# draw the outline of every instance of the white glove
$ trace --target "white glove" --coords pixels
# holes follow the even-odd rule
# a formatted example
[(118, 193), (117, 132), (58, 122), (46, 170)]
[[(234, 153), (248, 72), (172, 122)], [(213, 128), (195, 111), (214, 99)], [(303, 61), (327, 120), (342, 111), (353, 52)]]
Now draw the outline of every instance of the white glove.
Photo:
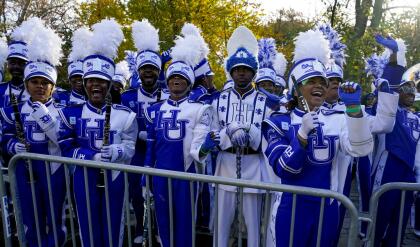
[(302, 118), (302, 123), (298, 131), (299, 136), (303, 138), (303, 139), (307, 139), (310, 132), (319, 125), (319, 122), (317, 113), (312, 111), (305, 114)]
[(32, 104), (33, 110), (33, 111), (31, 115), (44, 132), (45, 131), (53, 127), (55, 123), (55, 119), (52, 118), (48, 109), (45, 105), (39, 102), (35, 102)]
[(231, 141), (234, 146), (245, 147), (247, 146), (249, 140), (249, 136), (247, 132), (243, 129), (238, 129), (233, 133), (231, 137)]
[(118, 145), (114, 144), (110, 144), (112, 145), (104, 146), (101, 149), (101, 161), (106, 162), (115, 162), (119, 160), (123, 157), (123, 152), (122, 148)]
[(26, 148), (25, 144), (21, 143), (22, 142), (18, 142), (14, 144), (13, 150), (15, 154), (24, 153), (22, 152), (27, 152), (27, 148)]
[(93, 160), (96, 161), (102, 161), (101, 156), (103, 155), (101, 153), (97, 153), (93, 156)]

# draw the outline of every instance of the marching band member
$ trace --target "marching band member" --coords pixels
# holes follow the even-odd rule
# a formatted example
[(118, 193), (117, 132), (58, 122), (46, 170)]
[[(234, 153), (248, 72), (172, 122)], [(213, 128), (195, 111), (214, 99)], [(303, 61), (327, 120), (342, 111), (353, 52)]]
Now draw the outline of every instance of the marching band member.
[[(199, 39), (192, 34), (177, 38), (171, 52), (172, 61), (166, 72), (166, 80), (170, 94), (169, 99), (154, 104), (147, 109), (147, 151), (144, 165), (156, 168), (195, 173), (196, 169), (194, 161), (202, 163), (210, 151), (218, 145), (218, 133), (209, 133), (212, 120), (211, 106), (188, 100), (188, 94), (195, 79), (193, 68), (198, 62), (200, 50)], [(190, 197), (190, 182), (172, 178), (172, 187), (174, 192), (172, 196), (173, 204), (169, 206), (168, 184), (167, 178), (159, 177), (153, 177), (153, 192), (155, 200), (157, 223), (162, 245), (164, 247), (170, 246), (170, 236), (169, 207), (173, 207), (173, 228), (174, 246), (192, 246), (195, 238), (191, 233), (193, 215), (192, 214), (191, 201), (196, 199)]]
[[(132, 24), (132, 36), (137, 50), (136, 63), (135, 67), (138, 75), (142, 82), (138, 88), (129, 90), (122, 94), (122, 104), (129, 108), (137, 114), (136, 117), (139, 131), (136, 143), (136, 151), (131, 162), (132, 165), (140, 166), (144, 166), (144, 161), (146, 153), (146, 138), (147, 140), (146, 125), (147, 121), (145, 117), (146, 109), (153, 104), (169, 97), (165, 92), (161, 91), (157, 82), (161, 66), (161, 59), (159, 53), (159, 37), (158, 30), (151, 25), (148, 20), (145, 19), (140, 22), (137, 21)], [(135, 230), (135, 236), (134, 243), (138, 244), (143, 242), (143, 229), (144, 199), (142, 196), (142, 190), (140, 182), (142, 176), (138, 174), (129, 174), (129, 194), (134, 210), (137, 224)]]
[[(219, 97), (212, 102), (215, 118), (213, 129), (220, 131), (220, 150), (217, 158), (215, 175), (230, 178), (235, 178), (239, 176), (243, 179), (254, 181), (262, 181), (262, 170), (265, 165), (264, 157), (261, 151), (261, 124), (265, 117), (271, 112), (266, 103), (267, 99), (266, 95), (254, 89), (252, 83), (258, 68), (258, 43), (252, 32), (244, 26), (240, 26), (234, 31), (227, 44), (228, 56), (226, 63), (226, 69), (232, 78), (234, 86), (221, 92)], [(218, 224), (218, 239), (214, 239), (214, 244), (219, 247), (228, 246), (231, 226), (234, 219), (235, 211), (239, 211), (236, 190), (235, 186), (219, 185), (218, 190)], [(248, 236), (248, 246), (259, 246), (261, 195), (262, 191), (250, 188), (243, 188), (243, 213)]]
[[(28, 52), (27, 57), (29, 61), (24, 71), (24, 83), (30, 97), (26, 102), (16, 105), (17, 102), (12, 102), (12, 106), (0, 110), (3, 118), (3, 131), (4, 137), (2, 141), (3, 150), (7, 151), (12, 156), (19, 153), (28, 152), (61, 156), (61, 152), (57, 142), (57, 134), (59, 119), (58, 110), (63, 108), (53, 102), (52, 95), (57, 79), (57, 71), (55, 66), (59, 65), (62, 54), (61, 50), (62, 40), (52, 29), (45, 27), (42, 21), (37, 18), (31, 18), (20, 26), (31, 26), (30, 31), (37, 34), (27, 45)], [(16, 169), (19, 196), (25, 230), (26, 243), (30, 246), (55, 246), (53, 231), (53, 224), (55, 223), (58, 236), (57, 243), (61, 246), (65, 240), (66, 230), (62, 215), (65, 198), (65, 188), (64, 165), (53, 162), (48, 166), (42, 161), (33, 160), (32, 164), (34, 180), (30, 181), (28, 168), (22, 160)], [(41, 243), (37, 242), (37, 235), (30, 183), (34, 183), (38, 214)], [(48, 189), (47, 176), (50, 176), (55, 222), (51, 215)], [(16, 127), (17, 123), (21, 128)]]
[[(88, 99), (86, 103), (69, 106), (60, 111), (62, 122), (59, 133), (59, 143), (65, 156), (85, 160), (92, 160), (125, 164), (129, 164), (135, 151), (135, 143), (137, 136), (137, 124), (135, 120), (136, 114), (124, 106), (112, 104), (109, 100), (105, 103), (105, 99), (109, 93), (115, 69), (113, 60), (116, 56), (118, 47), (124, 38), (120, 25), (114, 20), (106, 19), (92, 26), (93, 32), (92, 38), (89, 43), (89, 55), (83, 60), (83, 80)], [(87, 169), (88, 191), (85, 190), (84, 171), (83, 167), (77, 166), (74, 173), (74, 191), (81, 239), (83, 246), (90, 246), (91, 241), (97, 246), (121, 246), (123, 239), (124, 213), (124, 176), (118, 171), (107, 171), (102, 173), (97, 169)], [(110, 222), (107, 221), (107, 207), (105, 199), (105, 193), (109, 193), (109, 212), (111, 217)], [(93, 238), (90, 239), (88, 220), (88, 210), (90, 210)], [(107, 192), (102, 187), (106, 173), (108, 184)], [(86, 201), (86, 192), (90, 197), (90, 206)], [(108, 236), (110, 231), (112, 242)], [(107, 229), (110, 223), (111, 229)]]
[[(405, 52), (406, 48), (404, 42), (399, 39), (396, 40), (390, 37), (385, 38), (380, 35), (376, 35), (375, 38), (377, 42), (385, 47), (388, 54), (389, 61), (384, 68), (382, 78), (390, 81), (391, 89), (399, 91), (399, 105), (397, 113), (395, 125), (391, 133), (379, 135), (376, 151), (373, 155), (373, 172), (372, 177), (373, 191), (375, 192), (381, 185), (392, 182), (420, 182), (420, 165), (419, 118), (410, 109), (414, 102), (415, 94), (415, 85), (413, 81), (408, 81), (402, 80), (402, 76), (405, 70), (406, 63), (405, 58)], [(399, 214), (401, 195), (400, 191), (395, 190), (384, 193), (379, 200), (375, 233), (374, 246), (393, 246), (397, 243), (398, 231)], [(407, 191), (405, 199), (402, 230), (401, 234), (404, 235), (406, 224), (408, 219), (410, 208), (413, 202), (413, 193)]]
[[(296, 40), (294, 63), (289, 78), (289, 91), (294, 97), (296, 102), (298, 95), (302, 95), (297, 107), (288, 114), (275, 114), (264, 122), (263, 129), (268, 145), (265, 153), (274, 171), (281, 179), (284, 184), (305, 186), (338, 191), (338, 172), (340, 164), (337, 155), (340, 150), (354, 157), (365, 156), (373, 150), (373, 144), (371, 132), (375, 133), (392, 128), (394, 122), (392, 102), (379, 106), (382, 122), (368, 120), (365, 113), (361, 110), (360, 103), (361, 89), (358, 84), (351, 82), (344, 83), (339, 89), (339, 95), (346, 107), (345, 112), (333, 110), (319, 109), (324, 101), (328, 84), (324, 64), (328, 63), (330, 52), (327, 41), (323, 37), (321, 32), (317, 30), (311, 30), (304, 33), (300, 33)], [(320, 199), (308, 196), (297, 196), (296, 207), (296, 217), (293, 242), (295, 246), (306, 246), (315, 244), (319, 219)], [(289, 242), (290, 221), (292, 202), (292, 195), (288, 193), (283, 193), (280, 199), (275, 219), (276, 246), (288, 246)], [(321, 246), (333, 246), (338, 224), (338, 206), (336, 201), (326, 199), (321, 238)]]

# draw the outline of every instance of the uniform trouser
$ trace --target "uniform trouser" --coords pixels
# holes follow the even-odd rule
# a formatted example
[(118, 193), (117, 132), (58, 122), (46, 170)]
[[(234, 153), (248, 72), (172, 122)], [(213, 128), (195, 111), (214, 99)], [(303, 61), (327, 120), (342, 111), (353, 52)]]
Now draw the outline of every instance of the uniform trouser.
[(414, 228), (416, 231), (420, 231), (420, 192), (417, 192), (417, 194), (414, 205), (415, 205), (414, 211), (415, 209), (414, 224)]
[[(48, 192), (48, 186), (45, 165), (33, 161), (33, 171), (35, 180), (34, 184), (37, 207), (37, 211), (41, 241), (42, 246), (55, 246), (53, 227), (53, 218), (51, 212), (50, 202)], [(28, 171), (23, 163), (20, 163), (16, 169), (16, 174), (20, 205), (22, 212), (22, 220), (25, 227), (25, 236), (28, 246), (38, 246), (37, 237), (36, 224), (32, 199), (31, 186), (29, 182)], [(66, 193), (65, 188), (64, 167), (62, 164), (53, 174), (50, 168), (51, 189), (54, 215), (57, 234), (57, 238), (59, 245), (64, 244), (66, 232), (65, 223), (63, 220), (64, 204)]]
[[(293, 241), (293, 246), (298, 247), (305, 247), (316, 246), (317, 240), (318, 225), (321, 203), (319, 199), (297, 196), (296, 205)], [(292, 195), (284, 193), (277, 211), (276, 220), (276, 246), (278, 247), (289, 246), (290, 233), (291, 227), (292, 205)], [(323, 223), (322, 226), (320, 245), (321, 246), (329, 247), (334, 245), (335, 235), (337, 231), (338, 219), (338, 206), (337, 201), (330, 202), (330, 198), (325, 200)]]
[[(356, 165), (356, 173), (359, 196), (360, 211), (365, 212), (369, 212), (369, 202), (371, 195), (372, 191), (371, 180), (370, 178), (371, 174), (371, 165), (370, 160), (368, 156), (358, 158)], [(343, 194), (348, 197), (350, 196), (352, 180), (352, 163), (348, 168), (348, 170), (343, 190)], [(339, 210), (339, 221), (338, 230), (336, 238), (336, 244), (338, 244), (340, 234), (343, 224), (346, 211), (346, 207), (340, 203)], [(360, 234), (366, 235), (367, 229), (367, 222), (362, 222), (360, 227)]]
[[(105, 189), (97, 187), (99, 176), (104, 176), (99, 171), (99, 169), (88, 168), (88, 187), (90, 199), (90, 209), (92, 224), (92, 234), (94, 246), (109, 246), (108, 228), (106, 207), (105, 194)], [(121, 172), (112, 182), (112, 175), (111, 171), (107, 171), (109, 201), (111, 224), (112, 246), (122, 246), (123, 239), (124, 201), (124, 177)], [(80, 230), (80, 234), (82, 243), (85, 247), (90, 246), (90, 240), (87, 203), (86, 198), (83, 167), (77, 167), (74, 176), (74, 190), (76, 202), (77, 213)]]
[[(218, 239), (213, 241), (217, 247), (227, 247), (229, 239), (231, 227), (235, 214), (236, 197), (236, 193), (232, 191), (227, 191), (222, 189), (218, 189), (218, 216)], [(242, 214), (244, 218), (247, 231), (247, 246), (259, 246), (260, 234), (260, 226), (261, 216), (260, 218), (261, 210), (261, 194), (253, 193), (243, 193), (243, 209)]]
[(132, 204), (134, 211), (136, 219), (135, 237), (144, 235), (143, 234), (143, 227), (144, 205), (144, 199), (142, 195), (142, 188), (141, 181), (142, 175), (140, 174), (129, 174), (128, 178), (129, 180), (129, 199)]
[[(172, 207), (173, 217), (173, 231), (174, 247), (187, 247), (192, 246), (192, 210), (191, 205), (190, 182), (184, 180), (172, 179), (172, 205), (169, 205), (168, 179), (163, 177), (153, 177), (153, 189), (157, 222), (160, 239), (163, 247), (170, 247), (170, 220), (169, 207)], [(193, 202), (195, 208), (195, 203), (196, 197), (194, 192)]]
[[(374, 242), (375, 246), (396, 246), (397, 243), (400, 206), (401, 198), (401, 191), (396, 190), (392, 190), (383, 194), (379, 199)], [(377, 181), (381, 180), (381, 185), (392, 182), (415, 182), (414, 172), (404, 163), (393, 155), (389, 154), (385, 165), (383, 168), (383, 173), (380, 175), (381, 169), (377, 169), (374, 179)], [(401, 235), (401, 241), (403, 238), (410, 211), (411, 206), (413, 202), (413, 193), (409, 191), (406, 191), (403, 215), (403, 221)]]

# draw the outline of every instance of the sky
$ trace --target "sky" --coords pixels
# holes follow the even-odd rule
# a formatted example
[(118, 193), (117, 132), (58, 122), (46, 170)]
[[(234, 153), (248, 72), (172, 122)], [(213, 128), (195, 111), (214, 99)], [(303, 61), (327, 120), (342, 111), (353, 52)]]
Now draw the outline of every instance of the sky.
[[(278, 10), (283, 8), (287, 9), (291, 8), (303, 13), (304, 17), (312, 18), (325, 11), (326, 5), (320, 0), (255, 0), (255, 2), (259, 2), (264, 10), (265, 14), (269, 16), (269, 15), (274, 13)], [(389, 6), (420, 6), (420, 0), (390, 0)], [(354, 3), (354, 0), (348, 0), (350, 3), (349, 8), (349, 12), (352, 13), (354, 12), (354, 5), (351, 4)], [(333, 3), (333, 0), (324, 0), (324, 2), (329, 2)]]

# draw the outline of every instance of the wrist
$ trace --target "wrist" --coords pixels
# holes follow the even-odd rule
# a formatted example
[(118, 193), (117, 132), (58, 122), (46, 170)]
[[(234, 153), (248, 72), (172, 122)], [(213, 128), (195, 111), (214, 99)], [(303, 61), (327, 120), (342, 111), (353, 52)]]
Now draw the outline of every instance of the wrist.
[(361, 107), (360, 105), (348, 105), (350, 106), (346, 106), (346, 112), (348, 116), (353, 117), (358, 117), (362, 116)]

